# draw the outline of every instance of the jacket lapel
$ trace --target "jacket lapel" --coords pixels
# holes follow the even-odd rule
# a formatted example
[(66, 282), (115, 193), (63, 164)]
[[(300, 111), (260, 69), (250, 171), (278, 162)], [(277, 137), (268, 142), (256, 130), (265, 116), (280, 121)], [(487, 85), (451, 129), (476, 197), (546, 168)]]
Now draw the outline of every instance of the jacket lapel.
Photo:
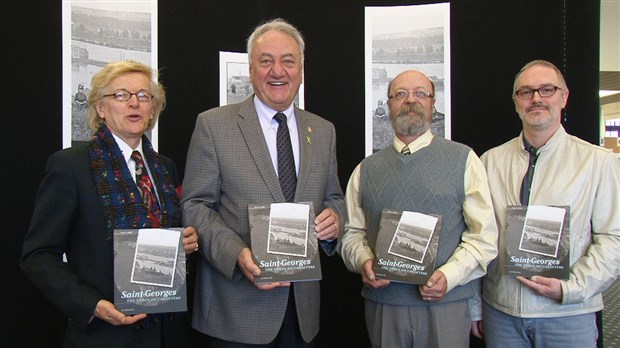
[(295, 107), (295, 111), (297, 118), (300, 148), (300, 165), (295, 197), (295, 201), (299, 201), (302, 197), (303, 189), (308, 179), (312, 163), (312, 148), (313, 130), (309, 122), (309, 119), (306, 114), (305, 111)]
[(258, 116), (253, 104), (253, 98), (248, 98), (243, 104), (239, 112), (239, 119), (238, 124), (242, 133), (252, 158), (258, 170), (258, 173), (266, 185), (271, 194), (274, 201), (281, 202), (285, 200), (269, 153), (258, 117)]

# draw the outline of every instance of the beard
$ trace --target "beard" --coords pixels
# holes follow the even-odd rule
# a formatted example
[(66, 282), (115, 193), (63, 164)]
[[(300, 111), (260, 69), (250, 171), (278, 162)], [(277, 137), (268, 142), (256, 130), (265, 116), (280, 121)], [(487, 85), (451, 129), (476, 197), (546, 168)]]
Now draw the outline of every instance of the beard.
[(527, 124), (531, 129), (540, 130), (544, 130), (554, 126), (560, 122), (561, 114), (561, 110), (559, 111), (550, 106), (540, 103), (525, 108), (519, 115), (524, 124)]
[(405, 103), (398, 111), (398, 112), (392, 119), (392, 126), (396, 134), (407, 136), (419, 136), (428, 130), (431, 125), (423, 108), (419, 103), (409, 104)]

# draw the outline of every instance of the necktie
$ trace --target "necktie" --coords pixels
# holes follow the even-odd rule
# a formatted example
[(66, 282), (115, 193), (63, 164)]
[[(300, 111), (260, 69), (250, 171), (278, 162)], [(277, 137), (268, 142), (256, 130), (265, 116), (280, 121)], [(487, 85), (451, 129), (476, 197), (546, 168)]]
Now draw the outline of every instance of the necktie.
[(151, 225), (151, 227), (160, 227), (160, 219), (161, 212), (158, 200), (154, 192), (153, 184), (144, 165), (143, 159), (141, 155), (138, 151), (133, 151), (131, 157), (135, 163), (136, 183), (144, 204), (147, 210), (148, 215), (147, 218)]
[(401, 154), (405, 155), (409, 155), (411, 153), (409, 148), (406, 144), (401, 150)]
[(287, 202), (293, 202), (296, 188), (297, 181), (295, 165), (292, 147), (286, 117), (283, 113), (278, 112), (274, 117), (279, 124), (277, 131), (276, 141), (277, 147), (278, 177), (282, 191)]

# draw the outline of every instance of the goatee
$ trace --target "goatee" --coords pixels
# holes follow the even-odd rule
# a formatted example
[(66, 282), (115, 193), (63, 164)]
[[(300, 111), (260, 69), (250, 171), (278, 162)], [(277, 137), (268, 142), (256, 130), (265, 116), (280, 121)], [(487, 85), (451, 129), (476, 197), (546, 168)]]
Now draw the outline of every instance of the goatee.
[(424, 133), (430, 128), (430, 124), (423, 108), (419, 103), (415, 103), (411, 104), (404, 104), (392, 119), (392, 126), (396, 134), (407, 136), (418, 136)]

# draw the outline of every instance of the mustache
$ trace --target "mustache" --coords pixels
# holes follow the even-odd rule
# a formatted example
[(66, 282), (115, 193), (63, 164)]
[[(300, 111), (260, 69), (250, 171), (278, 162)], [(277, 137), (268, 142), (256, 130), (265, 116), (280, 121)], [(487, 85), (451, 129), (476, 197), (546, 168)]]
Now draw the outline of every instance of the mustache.
[(546, 105), (542, 103), (536, 103), (534, 104), (529, 106), (525, 109), (527, 113), (535, 109), (539, 109), (542, 108), (548, 111), (549, 111), (549, 107)]
[(416, 102), (417, 103), (407, 104), (403, 104), (401, 108), (399, 110), (395, 117), (408, 114), (413, 113), (424, 116), (424, 110), (422, 106), (418, 103)]

